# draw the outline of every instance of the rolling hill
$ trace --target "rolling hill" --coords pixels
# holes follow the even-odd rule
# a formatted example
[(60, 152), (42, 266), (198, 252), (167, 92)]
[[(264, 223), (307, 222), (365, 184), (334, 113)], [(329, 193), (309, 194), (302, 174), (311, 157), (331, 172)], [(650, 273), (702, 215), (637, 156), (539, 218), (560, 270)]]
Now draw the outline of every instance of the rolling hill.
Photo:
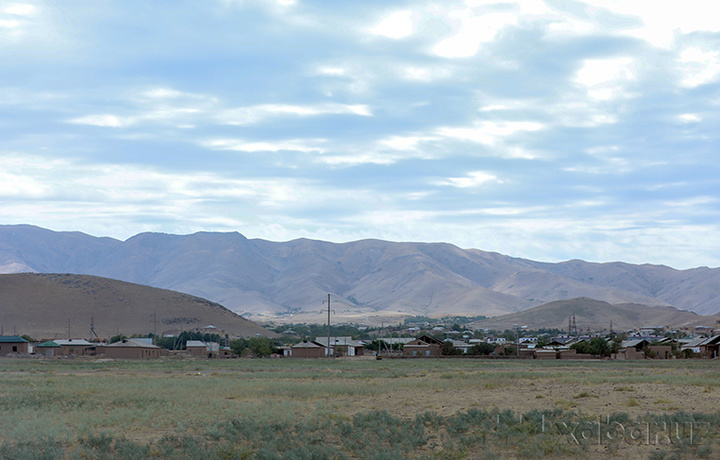
[(337, 319), (382, 318), (415, 315), (439, 316), (451, 314), (496, 316), (525, 310), (552, 301), (586, 296), (613, 304), (635, 304), (655, 306), (673, 306), (703, 314), (720, 312), (720, 269), (703, 267), (690, 270), (677, 270), (666, 266), (613, 263), (598, 264), (575, 260), (559, 263), (538, 262), (475, 249), (462, 249), (446, 243), (399, 243), (376, 240), (365, 240), (340, 244), (304, 239), (282, 242), (249, 239), (238, 233), (201, 232), (189, 235), (142, 233), (123, 241), (96, 237), (76, 232), (57, 232), (26, 225), (0, 226), (0, 273), (36, 272), (89, 274), (188, 293), (217, 302), (238, 313), (263, 317), (321, 318), (322, 300), (333, 293)]
[(126, 335), (145, 334), (155, 331), (159, 334), (174, 333), (199, 329), (212, 325), (217, 333), (248, 337), (257, 334), (275, 337), (275, 333), (269, 331), (217, 304), (191, 295), (110, 279), (86, 275), (62, 274), (0, 274), (0, 326), (5, 334), (28, 334), (36, 338), (68, 338), (68, 328), (70, 337), (90, 338), (91, 321), (93, 321), (97, 335), (103, 339), (121, 333)]
[(613, 304), (588, 298), (577, 298), (551, 302), (525, 311), (495, 317), (474, 323), (473, 326), (491, 329), (512, 329), (518, 325), (537, 329), (542, 328), (568, 330), (568, 318), (574, 314), (578, 332), (607, 330), (622, 331), (634, 329), (670, 326), (686, 330), (699, 325), (716, 326), (720, 320), (720, 315), (702, 316), (695, 313), (670, 307), (652, 307), (634, 304)]

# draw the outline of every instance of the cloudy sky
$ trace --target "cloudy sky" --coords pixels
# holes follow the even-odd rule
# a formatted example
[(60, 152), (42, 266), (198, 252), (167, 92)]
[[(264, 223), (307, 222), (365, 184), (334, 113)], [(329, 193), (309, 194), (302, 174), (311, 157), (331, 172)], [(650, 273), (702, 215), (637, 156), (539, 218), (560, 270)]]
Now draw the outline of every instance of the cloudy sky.
[(641, 0), (399, 1), (221, 0), (194, 1), (66, 0), (0, 4), (0, 224), (22, 223), (124, 239), (141, 232), (238, 231), (248, 237), (280, 241), (303, 237), (339, 242), (370, 238), (398, 241), (442, 242), (543, 261), (573, 259), (665, 264), (678, 268), (720, 265), (720, 5), (715, 0), (672, 2)]

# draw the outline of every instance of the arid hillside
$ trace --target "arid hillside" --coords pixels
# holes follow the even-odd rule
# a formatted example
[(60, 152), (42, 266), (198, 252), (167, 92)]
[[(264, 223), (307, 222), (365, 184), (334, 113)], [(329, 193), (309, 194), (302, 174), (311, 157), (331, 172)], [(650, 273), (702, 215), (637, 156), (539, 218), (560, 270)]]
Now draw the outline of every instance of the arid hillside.
[(578, 332), (612, 330), (616, 332), (634, 329), (669, 326), (674, 328), (687, 329), (702, 325), (717, 326), (720, 321), (720, 315), (702, 316), (695, 313), (670, 307), (652, 307), (634, 304), (614, 304), (587, 298), (576, 298), (552, 302), (521, 312), (495, 317), (475, 323), (477, 327), (496, 329), (512, 329), (516, 326), (527, 326), (532, 329), (553, 328), (568, 330), (568, 318), (574, 314)]
[[(159, 334), (195, 330), (206, 330), (233, 336), (276, 335), (269, 331), (217, 304), (204, 299), (172, 291), (88, 275), (58, 274), (0, 274), (0, 324), (5, 334), (28, 334), (35, 338), (68, 338), (68, 326), (72, 338), (91, 338), (91, 320), (98, 336), (104, 338), (120, 333), (127, 335), (144, 334), (155, 331)], [(212, 325), (217, 329), (205, 329)]]

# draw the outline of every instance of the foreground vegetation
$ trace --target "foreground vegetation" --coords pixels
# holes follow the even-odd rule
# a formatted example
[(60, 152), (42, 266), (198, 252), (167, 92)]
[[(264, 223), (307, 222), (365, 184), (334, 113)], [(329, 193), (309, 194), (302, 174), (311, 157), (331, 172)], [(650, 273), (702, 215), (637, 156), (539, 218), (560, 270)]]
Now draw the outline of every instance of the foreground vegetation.
[[(458, 360), (227, 360), (99, 361), (77, 360), (0, 360), (0, 459), (23, 458), (296, 458), (300, 459), (385, 458), (557, 458), (599, 456), (606, 458), (717, 458), (720, 410), (720, 363), (715, 361), (565, 362)], [(697, 397), (702, 404), (693, 412), (688, 404)]]

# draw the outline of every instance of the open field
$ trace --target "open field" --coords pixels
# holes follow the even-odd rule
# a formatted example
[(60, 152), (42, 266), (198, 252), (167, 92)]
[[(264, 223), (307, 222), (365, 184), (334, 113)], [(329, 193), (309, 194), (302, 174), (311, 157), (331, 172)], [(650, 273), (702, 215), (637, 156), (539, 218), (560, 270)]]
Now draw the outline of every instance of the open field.
[(720, 360), (636, 361), (550, 361), (462, 359), (372, 360), (359, 358), (327, 360), (276, 359), (124, 361), (84, 360), (0, 360), (0, 458), (206, 458), (560, 458), (593, 456), (597, 458), (716, 458), (720, 449)]

